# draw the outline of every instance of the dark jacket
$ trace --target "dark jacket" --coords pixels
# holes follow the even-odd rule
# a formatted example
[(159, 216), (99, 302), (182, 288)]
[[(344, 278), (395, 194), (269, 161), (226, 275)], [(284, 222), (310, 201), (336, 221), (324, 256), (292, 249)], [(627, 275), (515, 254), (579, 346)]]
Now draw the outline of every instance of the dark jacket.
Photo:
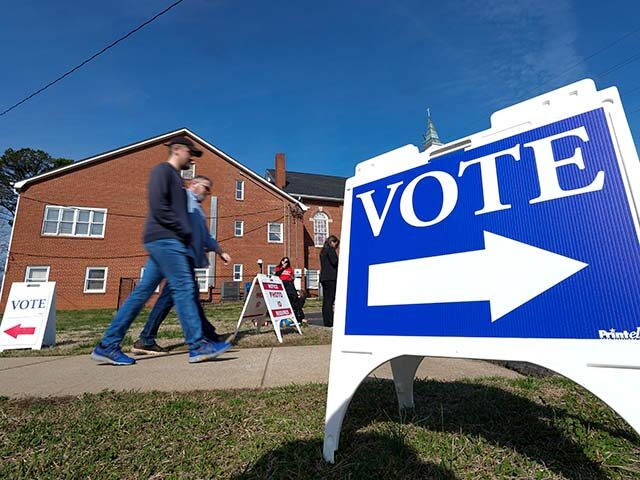
[(165, 162), (156, 166), (150, 173), (148, 185), (148, 210), (143, 237), (143, 244), (162, 239), (176, 239), (188, 245), (191, 240), (192, 233), (187, 211), (187, 201), (183, 181), (179, 174), (169, 163)]
[(320, 281), (336, 281), (337, 279), (338, 257), (335, 249), (330, 247), (324, 247), (320, 254), (320, 262), (321, 266), (320, 277)]
[[(207, 227), (205, 217), (199, 205), (188, 212), (188, 216), (191, 223), (192, 233), (192, 237), (189, 252), (190, 256), (194, 259), (194, 268), (205, 268), (209, 266), (209, 262), (207, 257), (206, 252), (212, 251), (220, 254), (222, 251), (217, 241), (213, 239)], [(190, 195), (189, 191), (186, 195)]]

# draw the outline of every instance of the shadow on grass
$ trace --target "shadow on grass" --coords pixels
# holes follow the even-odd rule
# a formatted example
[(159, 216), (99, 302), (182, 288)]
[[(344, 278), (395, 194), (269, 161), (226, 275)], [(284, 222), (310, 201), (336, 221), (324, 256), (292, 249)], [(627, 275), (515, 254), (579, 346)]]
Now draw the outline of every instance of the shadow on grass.
[(326, 463), (322, 457), (322, 440), (303, 440), (291, 441), (263, 455), (243, 472), (231, 478), (235, 480), (262, 479), (270, 478), (277, 479), (344, 479), (348, 478), (361, 479), (422, 479), (453, 480), (457, 478), (452, 472), (441, 466), (421, 460), (415, 449), (405, 443), (403, 438), (370, 433), (354, 433), (343, 446), (342, 454), (335, 464)]
[(455, 434), (463, 434), (469, 438), (480, 438), (494, 445), (516, 451), (548, 469), (569, 479), (583, 479), (604, 480), (610, 478), (600, 466), (586, 455), (582, 447), (572, 437), (584, 439), (593, 428), (600, 429), (615, 437), (636, 443), (639, 439), (626, 431), (590, 421), (587, 413), (576, 415), (564, 408), (541, 404), (502, 389), (477, 383), (447, 382), (416, 380), (414, 387), (415, 409), (410, 411), (400, 419), (393, 384), (391, 380), (369, 380), (362, 384), (353, 399), (346, 415), (341, 437), (341, 449), (337, 452), (338, 458), (348, 459), (349, 455), (345, 449), (351, 441), (348, 437), (356, 437), (359, 429), (377, 422), (393, 419), (412, 425), (427, 435), (428, 431)]

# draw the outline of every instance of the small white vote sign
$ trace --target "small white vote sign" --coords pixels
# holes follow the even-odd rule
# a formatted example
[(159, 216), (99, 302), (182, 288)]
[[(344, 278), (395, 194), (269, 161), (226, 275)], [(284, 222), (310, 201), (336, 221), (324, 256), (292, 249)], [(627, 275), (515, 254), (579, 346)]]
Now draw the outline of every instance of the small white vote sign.
[(50, 346), (55, 344), (55, 325), (56, 321), (55, 296), (55, 282), (31, 283), (16, 282), (12, 284), (4, 314), (0, 327), (0, 351), (11, 349), (34, 349), (38, 350), (44, 345)]
[(281, 329), (280, 325), (282, 321), (290, 321), (296, 328), (301, 335), (301, 330), (289, 301), (284, 285), (279, 277), (270, 275), (258, 274), (253, 281), (237, 325), (236, 331), (234, 335), (238, 332), (243, 321), (247, 320), (259, 322), (268, 314), (279, 342), (282, 343)]

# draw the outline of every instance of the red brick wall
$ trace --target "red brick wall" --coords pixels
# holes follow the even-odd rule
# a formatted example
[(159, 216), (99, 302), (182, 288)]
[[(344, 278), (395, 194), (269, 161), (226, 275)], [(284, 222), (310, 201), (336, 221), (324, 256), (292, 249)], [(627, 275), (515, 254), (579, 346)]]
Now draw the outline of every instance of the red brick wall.
[(306, 268), (313, 270), (319, 270), (320, 266), (319, 255), (322, 248), (314, 246), (314, 231), (312, 218), (317, 212), (322, 211), (329, 217), (329, 224), (328, 235), (335, 235), (340, 239), (341, 232), (343, 205), (341, 201), (323, 201), (307, 199), (303, 199), (304, 204), (309, 207), (304, 216), (305, 238), (305, 260)]
[[(21, 193), (10, 250), (0, 308), (4, 310), (11, 283), (24, 281), (26, 266), (50, 266), (49, 281), (57, 281), (57, 308), (64, 309), (116, 308), (120, 277), (137, 278), (146, 259), (141, 240), (146, 212), (146, 185), (148, 174), (153, 167), (166, 159), (168, 149), (159, 143), (32, 184)], [(233, 263), (244, 264), (243, 281), (250, 281), (257, 270), (256, 259), (262, 258), (265, 264), (277, 263), (283, 255), (289, 255), (295, 268), (303, 268), (304, 250), (302, 224), (290, 219), (289, 211), (292, 203), (221, 157), (203, 147), (205, 153), (196, 163), (196, 173), (210, 177), (213, 183), (212, 194), (218, 197), (218, 222), (217, 237), (225, 251), (231, 254)], [(46, 204), (108, 209), (104, 239), (41, 236), (45, 208)], [(85, 271), (87, 266), (108, 267), (106, 293), (83, 294)], [(267, 225), (269, 221), (285, 223), (285, 241), (281, 244), (267, 244)], [(215, 275), (232, 278), (232, 265), (225, 266), (218, 258)], [(235, 200), (235, 179), (245, 180), (245, 193), (243, 202)], [(245, 221), (245, 235), (241, 238), (234, 238), (234, 223), (236, 219)], [(210, 215), (210, 203), (208, 199), (203, 204), (206, 216)]]

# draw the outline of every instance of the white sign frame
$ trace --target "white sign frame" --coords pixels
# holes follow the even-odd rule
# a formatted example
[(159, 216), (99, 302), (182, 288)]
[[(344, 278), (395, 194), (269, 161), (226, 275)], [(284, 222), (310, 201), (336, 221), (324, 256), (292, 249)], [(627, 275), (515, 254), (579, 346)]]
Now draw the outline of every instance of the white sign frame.
[(640, 163), (617, 89), (613, 87), (598, 91), (593, 80), (586, 79), (494, 113), (491, 118), (491, 128), (442, 147), (433, 147), (422, 153), (414, 145), (408, 145), (361, 163), (356, 168), (356, 175), (346, 181), (341, 238), (340, 267), (338, 272), (323, 451), (324, 460), (333, 463), (338, 446), (342, 423), (352, 397), (363, 379), (384, 362), (390, 361), (398, 401), (401, 408), (413, 408), (413, 386), (416, 370), (425, 356), (531, 362), (566, 376), (598, 396), (640, 433), (640, 411), (637, 407), (637, 400), (640, 396), (640, 341), (606, 341), (594, 339), (557, 339), (387, 336), (383, 335), (345, 335), (345, 327), (351, 223), (354, 188), (427, 163), (434, 158), (433, 153), (439, 149), (448, 153), (471, 144), (476, 147), (576, 114), (603, 107), (614, 134), (613, 139), (637, 233), (640, 240), (640, 230), (636, 205), (640, 205)]
[(287, 293), (281, 280), (277, 275), (257, 274), (253, 280), (248, 294), (245, 301), (234, 335), (237, 335), (243, 321), (248, 320), (259, 322), (268, 314), (278, 341), (283, 344), (280, 323), (284, 320), (290, 320), (297, 330), (300, 335), (302, 335), (301, 329), (289, 300)]
[[(56, 299), (55, 294), (56, 282), (13, 282), (11, 288), (0, 327), (0, 351), (15, 349), (26, 349), (39, 350), (44, 346), (55, 346), (56, 326)], [(20, 304), (28, 308), (21, 309)]]

